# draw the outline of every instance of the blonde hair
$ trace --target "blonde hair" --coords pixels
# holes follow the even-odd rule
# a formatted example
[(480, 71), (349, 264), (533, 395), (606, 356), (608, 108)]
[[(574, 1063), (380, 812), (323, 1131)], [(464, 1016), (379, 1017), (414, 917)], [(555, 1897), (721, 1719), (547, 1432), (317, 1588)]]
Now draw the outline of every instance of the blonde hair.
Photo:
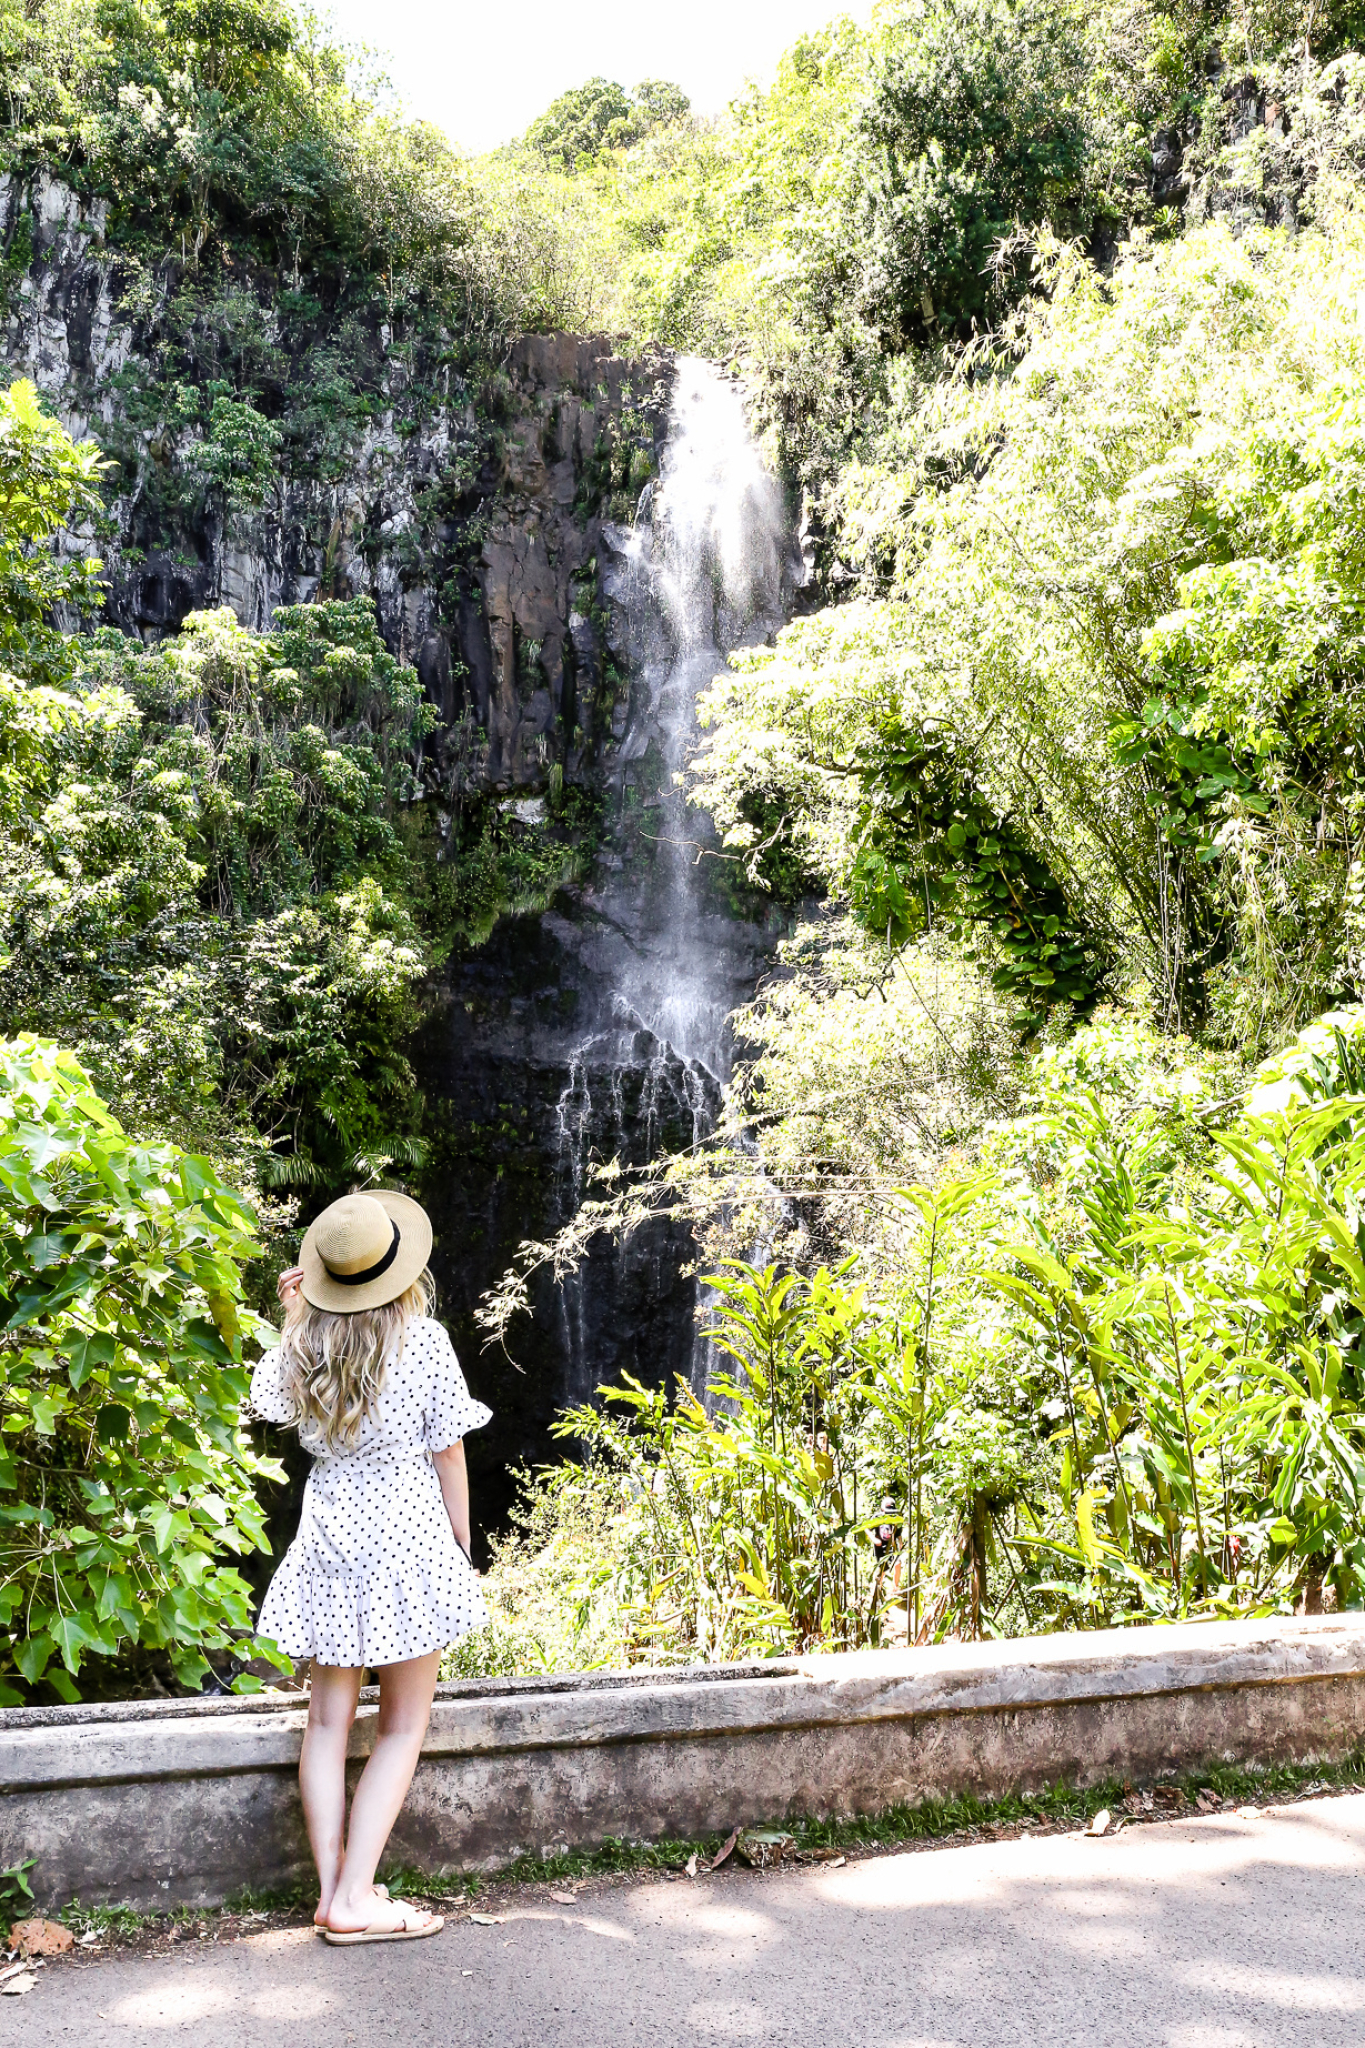
[(432, 1311), (436, 1291), (429, 1271), (424, 1271), (406, 1291), (388, 1304), (346, 1314), (316, 1308), (297, 1292), (285, 1319), (281, 1342), (284, 1371), (283, 1389), (296, 1428), (311, 1423), (331, 1453), (353, 1451), (364, 1422), (372, 1413), (382, 1393), (387, 1365), (401, 1354), (409, 1322)]

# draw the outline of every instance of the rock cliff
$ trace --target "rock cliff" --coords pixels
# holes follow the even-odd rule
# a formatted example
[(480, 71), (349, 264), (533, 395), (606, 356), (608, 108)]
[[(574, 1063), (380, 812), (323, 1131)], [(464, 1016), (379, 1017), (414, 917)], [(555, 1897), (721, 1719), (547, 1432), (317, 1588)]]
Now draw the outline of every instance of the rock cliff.
[(29, 374), (75, 436), (95, 438), (111, 461), (107, 526), (72, 536), (108, 564), (107, 622), (151, 640), (176, 629), (190, 610), (228, 604), (248, 627), (266, 630), (276, 607), (321, 596), (372, 596), (389, 650), (417, 667), (442, 723), (433, 754), (433, 794), (543, 788), (554, 763), (568, 781), (600, 773), (625, 722), (602, 585), (602, 522), (628, 519), (656, 467), (671, 368), (666, 357), (624, 358), (605, 336), (530, 335), (490, 351), (436, 328), (412, 334), (262, 278), (207, 282), (171, 260), (152, 271), (104, 244), (105, 213), (44, 173), (27, 184), (0, 177), (0, 222), (7, 303), (3, 352), (9, 374)]
[[(372, 597), (389, 650), (415, 666), (440, 719), (424, 764), (425, 791), (449, 847), (451, 810), (467, 799), (502, 802), (510, 831), (534, 833), (565, 784), (593, 790), (595, 863), (546, 910), (503, 917), (483, 945), (456, 951), (432, 985), (412, 1058), (426, 1103), (427, 1160), (417, 1180), (436, 1222), (443, 1311), (495, 1423), (471, 1445), (471, 1469), (485, 1519), (510, 1506), (514, 1466), (556, 1454), (549, 1427), (560, 1407), (627, 1371), (655, 1384), (688, 1372), (694, 1356), (694, 1250), (687, 1231), (659, 1222), (622, 1249), (603, 1243), (570, 1290), (537, 1289), (535, 1321), (517, 1330), (516, 1357), (481, 1351), (473, 1311), (526, 1239), (548, 1236), (578, 1208), (591, 1161), (634, 1161), (691, 1139), (715, 1081), (620, 1009), (626, 967), (667, 934), (670, 773), (660, 682), (678, 651), (641, 598), (635, 514), (660, 467), (675, 365), (665, 356), (625, 357), (605, 336), (531, 335), (492, 350), (433, 327), (397, 334), (371, 311), (324, 303), (268, 277), (202, 278), (172, 261), (149, 268), (106, 244), (103, 211), (43, 175), (27, 185), (0, 178), (6, 369), (31, 376), (72, 433), (95, 438), (110, 461), (106, 518), (69, 541), (107, 564), (106, 622), (150, 642), (176, 630), (191, 610), (228, 604), (248, 627), (267, 630), (276, 607), (322, 597)], [(747, 999), (782, 920), (731, 888), (728, 866), (713, 863), (700, 933), (723, 1011)], [(289, 1502), (271, 1511), (276, 1540), (289, 1536)], [(785, 602), (804, 573), (798, 560), (786, 568)]]

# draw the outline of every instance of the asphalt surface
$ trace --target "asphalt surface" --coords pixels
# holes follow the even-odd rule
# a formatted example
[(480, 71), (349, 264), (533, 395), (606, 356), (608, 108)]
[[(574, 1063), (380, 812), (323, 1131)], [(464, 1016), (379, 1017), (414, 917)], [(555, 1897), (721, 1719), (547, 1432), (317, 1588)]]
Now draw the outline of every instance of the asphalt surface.
[(104, 2048), (192, 2039), (198, 2048), (335, 2048), (392, 2042), (446, 2048), (624, 2048), (624, 2044), (796, 2044), (805, 2048), (997, 2048), (1066, 2044), (1087, 2048), (1360, 2048), (1365, 2041), (1365, 1794), (1312, 1800), (1246, 1817), (1229, 1813), (1126, 1829), (1110, 1839), (1056, 1836), (871, 1857), (838, 1870), (817, 1867), (586, 1889), (568, 1906), (528, 1891), (496, 1926), (455, 1919), (433, 1940), (353, 1949), (330, 1949), (304, 1929), (279, 1930), (182, 1956), (128, 1958), (44, 1972), (28, 1997), (0, 1999), (0, 2041)]

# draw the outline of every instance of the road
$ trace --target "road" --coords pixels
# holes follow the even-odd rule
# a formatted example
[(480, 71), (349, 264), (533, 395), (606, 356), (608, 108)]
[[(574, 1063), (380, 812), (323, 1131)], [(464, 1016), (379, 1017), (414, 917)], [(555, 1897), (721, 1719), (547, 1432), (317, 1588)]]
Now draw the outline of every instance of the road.
[(198, 2048), (357, 2048), (399, 2042), (422, 2048), (640, 2048), (759, 2044), (770, 2048), (1242, 2048), (1362, 2048), (1365, 2031), (1365, 1794), (1127, 1828), (1114, 1837), (1052, 1836), (871, 1856), (837, 1870), (819, 1867), (585, 1887), (569, 1906), (528, 1887), (491, 1927), (456, 1918), (432, 1941), (346, 1950), (329, 1948), (301, 1928), (192, 1951), (47, 1970), (28, 1997), (0, 1999), (0, 2043), (108, 2048), (192, 2039)]

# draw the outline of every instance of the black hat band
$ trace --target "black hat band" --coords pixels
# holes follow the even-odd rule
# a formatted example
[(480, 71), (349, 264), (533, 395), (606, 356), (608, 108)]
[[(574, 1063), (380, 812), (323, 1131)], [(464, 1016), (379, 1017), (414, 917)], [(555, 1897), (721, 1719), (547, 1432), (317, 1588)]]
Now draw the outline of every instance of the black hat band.
[(396, 1258), (401, 1241), (401, 1235), (397, 1222), (392, 1222), (392, 1242), (387, 1252), (376, 1264), (357, 1272), (349, 1274), (337, 1273), (322, 1260), (329, 1277), (340, 1286), (358, 1286), (367, 1284), (383, 1276), (392, 1266)]

